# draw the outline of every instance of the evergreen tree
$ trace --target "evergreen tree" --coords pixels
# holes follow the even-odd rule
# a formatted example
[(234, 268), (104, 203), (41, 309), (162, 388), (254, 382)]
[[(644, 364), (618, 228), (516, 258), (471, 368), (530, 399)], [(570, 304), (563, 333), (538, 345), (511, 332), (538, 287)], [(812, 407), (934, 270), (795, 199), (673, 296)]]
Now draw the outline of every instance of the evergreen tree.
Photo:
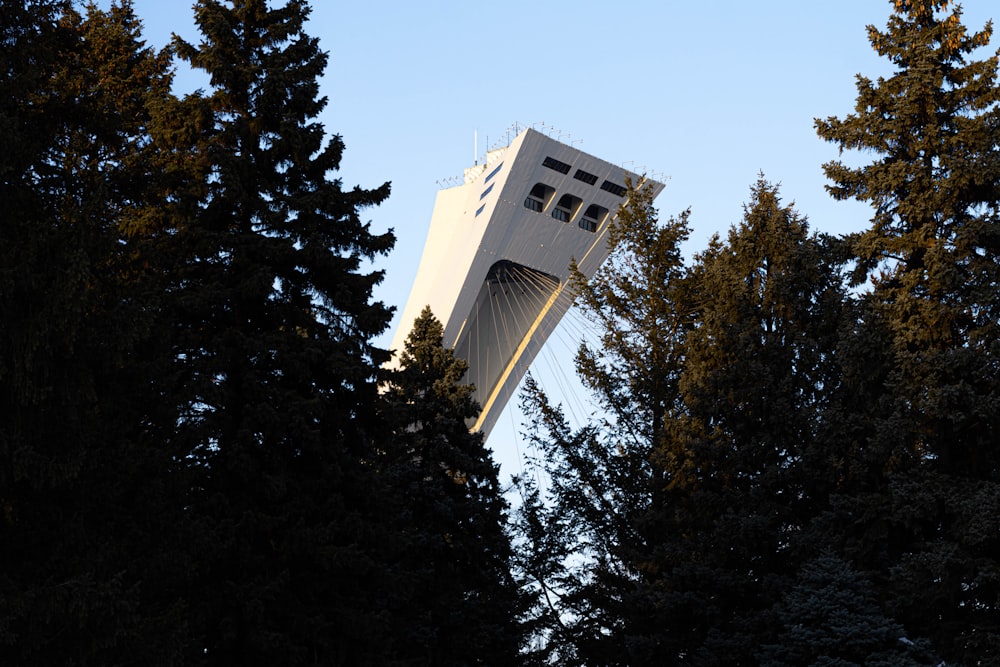
[[(582, 349), (578, 371), (611, 418), (572, 433), (560, 412), (529, 382), (529, 399), (537, 428), (533, 436), (547, 458), (549, 508), (543, 490), (528, 484), (521, 526), (528, 547), (520, 566), (542, 583), (554, 607), (544, 616), (557, 659), (567, 664), (656, 664), (687, 661), (699, 664), (754, 664), (755, 648), (778, 631), (772, 610), (807, 550), (796, 538), (831, 492), (819, 442), (826, 396), (839, 383), (840, 371), (834, 353), (844, 300), (841, 272), (832, 240), (809, 235), (805, 219), (780, 203), (777, 188), (761, 179), (753, 188), (741, 222), (724, 242), (717, 238), (685, 269), (676, 246), (686, 235), (683, 216), (661, 227), (641, 193), (620, 213), (611, 263), (581, 293), (581, 304), (602, 326), (602, 349)], [(554, 535), (569, 540), (570, 548), (554, 551), (555, 558), (540, 557)]]
[(979, 501), (993, 507), (1000, 492), (1000, 451), (997, 447), (1000, 383), (997, 373), (1000, 258), (1000, 155), (996, 150), (1000, 120), (1000, 88), (997, 84), (997, 56), (975, 61), (975, 52), (989, 43), (993, 25), (970, 35), (962, 24), (960, 8), (950, 9), (948, 0), (897, 0), (886, 30), (868, 29), (875, 50), (895, 66), (893, 75), (873, 81), (859, 76), (856, 113), (816, 122), (820, 136), (846, 149), (873, 153), (874, 161), (856, 168), (835, 160), (825, 166), (833, 196), (870, 202), (875, 210), (870, 228), (850, 238), (859, 282), (871, 277), (872, 289), (865, 297), (865, 331), (885, 331), (884, 345), (861, 343), (887, 364), (878, 372), (857, 375), (884, 379), (878, 399), (854, 418), (870, 426), (858, 434), (858, 456), (868, 461), (861, 479), (839, 500), (826, 536), (840, 533), (859, 567), (877, 573), (894, 615), (912, 633), (930, 637), (944, 658), (970, 664), (1000, 652), (1000, 564), (997, 559), (1000, 532), (980, 533)]
[(384, 472), (399, 508), (399, 525), (404, 537), (398, 565), (407, 593), (398, 600), (392, 634), (395, 659), (407, 664), (448, 665), (519, 665), (521, 595), (511, 575), (511, 547), (505, 529), (507, 507), (498, 480), (498, 469), (479, 432), (470, 432), (468, 424), (480, 411), (473, 398), (473, 386), (460, 384), (468, 366), (443, 347), (443, 327), (427, 307), (416, 320), (399, 358), (400, 369), (390, 375), (386, 398), (395, 433), (384, 454)]
[(783, 627), (777, 643), (763, 646), (760, 652), (760, 664), (766, 667), (786, 667), (802, 665), (836, 667), (896, 667), (902, 665), (941, 665), (940, 661), (932, 657), (924, 641), (915, 641), (907, 637), (903, 628), (884, 616), (872, 593), (869, 583), (845, 562), (832, 555), (824, 554), (806, 563), (801, 570), (798, 582), (787, 594), (779, 605), (777, 614)]
[(761, 178), (753, 187), (742, 221), (731, 229), (724, 244), (717, 238), (695, 259), (690, 280), (695, 301), (694, 326), (686, 338), (680, 389), (685, 409), (668, 424), (668, 455), (683, 459), (687, 474), (674, 478), (656, 513), (661, 516), (659, 566), (669, 604), (699, 600), (681, 615), (690, 645), (684, 649), (706, 664), (752, 663), (753, 649), (774, 630), (767, 612), (783, 591), (803, 552), (797, 538), (817, 509), (824, 506), (829, 487), (820, 440), (827, 394), (837, 388), (840, 372), (834, 352), (844, 300), (841, 272), (828, 238), (809, 235), (807, 222), (790, 206), (782, 206), (777, 188)]
[(373, 234), (359, 216), (361, 209), (380, 203), (389, 193), (388, 183), (374, 190), (346, 189), (330, 175), (338, 169), (344, 145), (339, 136), (328, 137), (316, 118), (327, 102), (317, 91), (327, 57), (303, 30), (309, 7), (295, 0), (273, 7), (263, 0), (201, 1), (194, 8), (202, 39), (197, 46), (175, 39), (177, 54), (210, 77), (211, 89), (160, 110), (155, 136), (171, 170), (171, 188), (157, 224), (164, 230), (155, 255), (169, 280), (166, 318), (175, 322), (167, 401), (177, 411), (176, 444), (193, 479), (186, 505), (194, 537), (188, 546), (193, 563), (189, 590), (191, 637), (186, 647), (190, 662), (212, 664), (376, 664), (385, 656), (386, 568), (375, 559), (383, 537), (381, 495), (373, 470), (377, 437), (375, 368), (388, 357), (370, 341), (387, 326), (390, 310), (370, 297), (381, 272), (364, 272), (362, 264), (392, 247), (392, 233)]
[[(992, 287), (997, 279), (997, 206), (1000, 201), (1000, 159), (994, 150), (1000, 118), (1000, 89), (996, 81), (997, 57), (966, 63), (966, 57), (989, 42), (992, 26), (970, 36), (960, 21), (960, 9), (941, 15), (951, 2), (939, 0), (899, 1), (885, 33), (869, 27), (870, 39), (876, 51), (897, 66), (893, 76), (874, 82), (859, 76), (857, 112), (842, 120), (834, 118), (816, 122), (820, 136), (846, 149), (868, 150), (880, 158), (864, 167), (850, 167), (837, 160), (824, 166), (835, 198), (869, 201), (875, 210), (871, 228), (850, 238), (858, 262), (857, 281), (873, 276), (876, 310), (893, 332), (900, 386), (914, 391), (910, 417), (920, 415), (922, 439), (953, 471), (996, 476), (996, 462), (989, 447), (961, 445), (968, 432), (979, 430), (982, 397), (991, 387), (991, 377), (977, 369), (980, 354), (995, 354), (990, 347), (996, 338), (997, 295)], [(935, 391), (915, 393), (916, 386), (936, 387)]]
[(582, 345), (577, 356), (578, 374), (605, 412), (605, 417), (574, 432), (536, 384), (528, 382), (524, 402), (531, 421), (528, 436), (538, 451), (545, 487), (539, 488), (530, 476), (521, 480), (525, 502), (519, 512), (519, 568), (541, 593), (533, 616), (550, 661), (560, 664), (640, 664), (661, 645), (670, 625), (641, 584), (651, 561), (657, 527), (645, 520), (655, 497), (674, 473), (669, 462), (651, 456), (663, 436), (665, 419), (678, 408), (678, 380), (683, 358), (679, 348), (690, 322), (680, 245), (688, 236), (686, 212), (661, 224), (647, 189), (630, 189), (627, 201), (611, 224), (612, 255), (589, 284), (579, 272), (575, 276), (583, 313), (597, 325), (600, 348)]
[(135, 356), (152, 334), (143, 304), (128, 293), (136, 267), (130, 220), (150, 203), (138, 170), (146, 155), (149, 98), (165, 94), (169, 84), (167, 58), (144, 47), (130, 4), (113, 4), (107, 12), (90, 5), (84, 18), (64, 2), (3, 3), (4, 40), (1, 124), (12, 150), (4, 151), (2, 170), (4, 215), (0, 223), (0, 404), (0, 507), (0, 655), (4, 664), (114, 664), (128, 659), (170, 662), (175, 644), (165, 620), (177, 610), (154, 582), (162, 578), (164, 528), (173, 521), (163, 512), (162, 494), (170, 457), (143, 437), (153, 395)]

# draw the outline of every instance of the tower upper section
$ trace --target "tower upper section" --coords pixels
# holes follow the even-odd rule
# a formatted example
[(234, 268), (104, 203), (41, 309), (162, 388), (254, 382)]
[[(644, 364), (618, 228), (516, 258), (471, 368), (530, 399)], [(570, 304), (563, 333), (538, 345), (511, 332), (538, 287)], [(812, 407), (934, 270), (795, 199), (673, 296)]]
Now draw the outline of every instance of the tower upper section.
[(414, 321), (427, 304), (444, 326), (444, 343), (469, 363), (468, 381), (475, 384), (483, 411), (474, 427), (488, 432), (542, 345), (573, 301), (566, 287), (572, 260), (589, 279), (609, 255), (608, 226), (627, 196), (626, 182), (652, 188), (654, 196), (663, 190), (663, 184), (652, 181), (528, 128), (504, 148), (488, 152), (486, 162), (465, 170), (464, 184), (439, 191), (418, 272), (391, 347), (400, 351)]

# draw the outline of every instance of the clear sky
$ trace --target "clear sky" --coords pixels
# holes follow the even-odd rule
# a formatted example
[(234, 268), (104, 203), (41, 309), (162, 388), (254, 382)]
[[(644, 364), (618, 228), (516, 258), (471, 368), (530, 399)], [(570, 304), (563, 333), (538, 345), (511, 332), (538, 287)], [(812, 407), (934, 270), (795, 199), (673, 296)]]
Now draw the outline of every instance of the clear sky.
[[(825, 192), (821, 164), (837, 157), (837, 149), (816, 137), (813, 118), (849, 114), (854, 107), (856, 73), (874, 78), (891, 70), (868, 45), (865, 25), (884, 27), (891, 10), (890, 0), (841, 0), (835, 3), (809, 0), (716, 0), (712, 2), (645, 0), (618, 3), (589, 0), (474, 0), (459, 2), (398, 0), (339, 2), (315, 0), (308, 30), (331, 56), (322, 90), (330, 102), (322, 119), (328, 131), (342, 135), (347, 146), (340, 175), (346, 186), (372, 187), (391, 180), (393, 193), (387, 203), (366, 213), (375, 230), (394, 229), (399, 239), (391, 255), (378, 263), (387, 276), (376, 297), (402, 310), (417, 268), (439, 180), (459, 175), (475, 158), (474, 133), (478, 131), (480, 153), (506, 135), (509, 126), (543, 123), (579, 148), (611, 162), (665, 175), (667, 187), (656, 203), (663, 217), (691, 207), (692, 251), (700, 250), (714, 232), (723, 232), (740, 219), (750, 186), (762, 170), (818, 232), (843, 233), (865, 226), (869, 209), (853, 203), (833, 201)], [(150, 45), (163, 46), (172, 32), (197, 42), (189, 1), (134, 0)], [(489, 440), (507, 474), (516, 470), (518, 412), (509, 408)], [(966, 0), (963, 23), (978, 31), (997, 10), (996, 0)], [(182, 75), (178, 85), (195, 87), (198, 80)], [(379, 341), (388, 347), (392, 330)]]

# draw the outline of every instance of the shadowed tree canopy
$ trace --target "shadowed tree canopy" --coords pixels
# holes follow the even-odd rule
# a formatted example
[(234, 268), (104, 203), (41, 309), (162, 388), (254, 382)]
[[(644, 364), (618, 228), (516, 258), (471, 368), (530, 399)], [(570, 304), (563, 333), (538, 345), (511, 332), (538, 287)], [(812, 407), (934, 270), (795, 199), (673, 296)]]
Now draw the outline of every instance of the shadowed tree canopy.
[(796, 569), (799, 555), (790, 541), (824, 502), (830, 487), (814, 478), (825, 395), (839, 382), (839, 369), (830, 351), (836, 344), (845, 291), (830, 239), (810, 235), (804, 218), (780, 201), (777, 188), (762, 179), (753, 186), (742, 222), (685, 266), (679, 247), (687, 233), (687, 213), (661, 224), (645, 193), (634, 190), (613, 224), (613, 256), (590, 284), (579, 283), (581, 308), (597, 325), (600, 347), (581, 347), (577, 370), (604, 415), (574, 432), (536, 384), (529, 383), (525, 405), (534, 419), (531, 437), (543, 456), (541, 482), (523, 481), (525, 504), (519, 519), (524, 542), (519, 565), (545, 594), (536, 612), (559, 664), (657, 664), (693, 660), (700, 664), (754, 664), (754, 647), (776, 630), (770, 611)]
[(971, 34), (961, 22), (961, 9), (947, 0), (897, 0), (885, 30), (869, 27), (869, 38), (875, 51), (895, 66), (892, 74), (874, 81), (859, 75), (856, 112), (847, 116), (816, 121), (820, 136), (847, 151), (862, 151), (874, 159), (855, 168), (837, 160), (825, 165), (830, 192), (839, 199), (854, 198), (873, 205), (872, 226), (849, 239), (857, 265), (856, 282), (871, 278), (871, 290), (863, 296), (866, 329), (884, 333), (862, 344), (875, 352), (855, 364), (882, 363), (880, 371), (866, 375), (883, 379), (878, 394), (853, 420), (870, 424), (858, 439), (859, 451), (882, 468), (870, 468), (861, 493), (839, 505), (838, 515), (861, 567), (888, 579), (893, 615), (914, 633), (932, 638), (944, 658), (970, 664), (1000, 652), (1000, 565), (997, 561), (1000, 531), (980, 532), (981, 508), (994, 506), (1000, 494), (1000, 452), (996, 445), (1000, 411), (1000, 377), (997, 373), (1000, 263), (1000, 88), (997, 84), (997, 55), (977, 58), (992, 36), (992, 23)]
[[(793, 665), (986, 664), (1000, 654), (1000, 224), (1000, 94), (991, 25), (970, 33), (950, 0), (894, 0), (886, 28), (868, 27), (871, 45), (893, 68), (877, 80), (858, 76), (855, 112), (815, 121), (819, 135), (850, 156), (824, 165), (833, 197), (871, 203), (870, 226), (840, 239), (810, 232), (806, 219), (762, 176), (752, 187), (740, 221), (688, 258), (689, 212), (661, 220), (648, 191), (633, 186), (610, 224), (611, 257), (590, 283), (573, 271), (578, 305), (597, 333), (579, 347), (575, 365), (596, 411), (576, 427), (529, 376), (523, 400), (535, 459), (525, 468), (513, 539), (497, 468), (481, 436), (467, 429), (478, 412), (463, 362), (442, 346), (442, 325), (424, 310), (391, 371), (374, 340), (386, 329), (392, 310), (373, 296), (393, 234), (373, 231), (362, 215), (389, 195), (389, 186), (346, 188), (337, 175), (346, 145), (319, 122), (327, 56), (305, 29), (310, 7), (303, 0), (198, 0), (193, 7), (201, 39), (151, 50), (128, 1), (83, 5), (65, 0), (0, 0), (0, 421), (0, 665), (379, 665), (388, 664)], [(207, 89), (180, 98), (171, 93), (173, 56), (208, 77)]]
[(766, 667), (790, 667), (794, 665), (823, 665), (842, 667), (883, 667), (929, 665), (937, 666), (943, 663), (931, 653), (925, 641), (915, 641), (907, 636), (903, 628), (886, 617), (877, 603), (870, 584), (845, 562), (829, 554), (824, 554), (804, 564), (794, 587), (789, 590), (778, 606), (777, 615), (782, 627), (777, 643), (763, 646), (759, 652), (760, 664)]
[(168, 317), (175, 323), (169, 401), (177, 416), (176, 436), (193, 479), (186, 505), (197, 537), (190, 546), (199, 559), (192, 574), (189, 660), (213, 664), (371, 664), (386, 652), (384, 618), (387, 569), (376, 561), (385, 535), (379, 520), (382, 498), (372, 465), (382, 426), (375, 417), (377, 365), (388, 357), (371, 342), (388, 324), (391, 310), (371, 297), (382, 272), (366, 270), (366, 262), (391, 249), (392, 233), (374, 234), (361, 218), (361, 211), (386, 199), (388, 183), (375, 189), (346, 188), (334, 176), (345, 146), (340, 136), (328, 136), (317, 117), (326, 104), (317, 84), (328, 58), (302, 27), (310, 11), (305, 2), (269, 3), (263, 0), (201, 1), (195, 4), (195, 18), (202, 35), (197, 45), (174, 39), (179, 57), (208, 75), (212, 86), (164, 109), (155, 132), (166, 156), (191, 156), (181, 163), (159, 225), (168, 231), (156, 251), (167, 279)]
[(505, 526), (508, 507), (498, 481), (498, 469), (478, 432), (469, 432), (469, 425), (479, 413), (472, 386), (462, 383), (468, 365), (443, 346), (443, 327), (427, 307), (416, 320), (399, 356), (399, 369), (389, 374), (386, 393), (388, 416), (395, 434), (386, 446), (382, 466), (398, 506), (398, 522), (403, 538), (398, 567), (402, 570), (404, 595), (397, 597), (393, 635), (396, 658), (407, 664), (500, 665), (520, 664), (522, 595), (511, 573), (512, 552)]
[(145, 172), (149, 144), (150, 102), (167, 94), (170, 82), (168, 58), (144, 46), (138, 21), (127, 3), (113, 4), (106, 11), (90, 5), (83, 16), (67, 2), (16, 2), (0, 5), (0, 122), (6, 146), (0, 158), (0, 189), (0, 429), (0, 662), (7, 664), (117, 664), (127, 659), (169, 662), (176, 653), (175, 616), (180, 606), (155, 583), (169, 580), (180, 561), (170, 550), (178, 512), (162, 503), (170, 453), (149, 437), (149, 419), (157, 400), (143, 358), (153, 336), (149, 306), (134, 290), (138, 240), (128, 232), (131, 220), (153, 203)]

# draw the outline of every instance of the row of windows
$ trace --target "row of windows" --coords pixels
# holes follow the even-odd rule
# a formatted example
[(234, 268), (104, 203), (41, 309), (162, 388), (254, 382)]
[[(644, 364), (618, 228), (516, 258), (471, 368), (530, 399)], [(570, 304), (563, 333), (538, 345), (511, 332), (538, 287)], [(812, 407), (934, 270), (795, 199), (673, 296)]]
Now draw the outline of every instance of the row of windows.
[[(542, 165), (565, 175), (569, 173), (571, 165), (548, 156), (544, 158)], [(599, 188), (622, 198), (628, 192), (625, 187), (607, 180), (604, 180)], [(599, 177), (583, 170), (578, 168), (574, 174), (574, 178), (590, 185), (595, 185)]]
[[(537, 182), (524, 201), (524, 207), (536, 212), (542, 212), (555, 192), (554, 188)], [(582, 199), (565, 193), (553, 209), (552, 217), (566, 223), (570, 222), (582, 205)], [(578, 227), (594, 233), (608, 213), (607, 209), (591, 203), (578, 222)], [(569, 174), (571, 165), (546, 155), (542, 165), (563, 174)], [(605, 179), (601, 185), (601, 189), (621, 197), (627, 193), (626, 188)], [(573, 177), (590, 185), (596, 184), (598, 176), (577, 168)], [(502, 162), (484, 178), (484, 184), (494, 178), (502, 168)], [(491, 184), (480, 194), (480, 202), (493, 190), (495, 184)], [(485, 203), (475, 211), (475, 217), (479, 216), (485, 208)]]
[[(567, 193), (562, 195), (551, 211), (551, 217), (568, 224), (582, 208), (583, 200), (578, 197)], [(540, 213), (544, 211), (546, 207), (555, 195), (555, 189), (543, 183), (536, 183), (529, 192), (524, 201), (524, 206), (530, 210)], [(583, 213), (577, 223), (579, 227), (594, 233), (609, 213), (607, 209), (595, 204), (590, 204)]]
[[(504, 164), (502, 162), (488, 174), (484, 180), (484, 184), (487, 183), (498, 174)], [(493, 190), (495, 183), (490, 185), (480, 194), (480, 202)], [(474, 217), (477, 217), (482, 213), (485, 208), (485, 203), (476, 210)]]

